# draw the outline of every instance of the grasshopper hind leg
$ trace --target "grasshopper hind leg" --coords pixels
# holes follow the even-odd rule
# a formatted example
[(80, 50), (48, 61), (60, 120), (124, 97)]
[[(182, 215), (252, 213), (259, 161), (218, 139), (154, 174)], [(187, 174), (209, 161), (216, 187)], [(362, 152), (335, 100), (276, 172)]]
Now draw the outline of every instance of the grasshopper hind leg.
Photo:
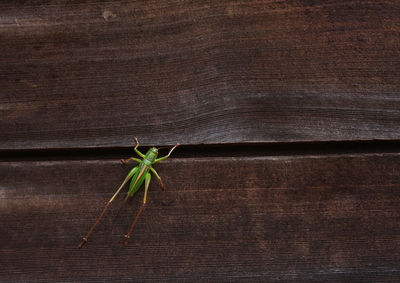
[(109, 206), (122, 189), (123, 187), (135, 173), (138, 169), (138, 167), (134, 167), (128, 174), (123, 182), (119, 188), (107, 203), (100, 214), (96, 221), (87, 234), (83, 237), (81, 242), (78, 246), (78, 248), (82, 248), (86, 243), (87, 242), (90, 235), (98, 223), (99, 223)]
[(135, 218), (127, 235), (125, 235), (125, 239), (123, 243), (125, 247), (128, 245), (128, 241), (133, 230), (133, 229), (137, 222), (145, 206), (146, 202), (147, 195), (148, 189), (150, 183), (151, 177), (150, 173), (147, 173), (145, 176), (145, 190), (143, 202), (141, 207)]

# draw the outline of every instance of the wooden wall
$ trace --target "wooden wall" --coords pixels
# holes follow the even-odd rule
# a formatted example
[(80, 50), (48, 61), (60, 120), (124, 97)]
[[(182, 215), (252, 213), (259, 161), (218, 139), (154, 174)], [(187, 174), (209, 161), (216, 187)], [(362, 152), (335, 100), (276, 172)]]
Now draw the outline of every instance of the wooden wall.
[[(7, 1), (0, 2), (0, 267), (0, 282), (110, 281), (313, 282), (398, 282), (400, 277), (400, 1), (346, 1), (342, 0), (256, 1), (105, 1), (85, 0), (73, 1)], [(148, 146), (182, 145), (166, 161), (155, 166), (168, 188), (164, 193), (154, 177), (150, 186), (149, 201), (135, 229), (129, 247), (123, 247), (122, 242), (140, 205), (143, 190), (128, 203), (123, 203), (124, 193), (118, 197), (83, 249), (76, 249), (78, 244), (132, 166), (122, 164), (118, 159), (133, 156), (134, 136), (139, 138), (144, 152)]]

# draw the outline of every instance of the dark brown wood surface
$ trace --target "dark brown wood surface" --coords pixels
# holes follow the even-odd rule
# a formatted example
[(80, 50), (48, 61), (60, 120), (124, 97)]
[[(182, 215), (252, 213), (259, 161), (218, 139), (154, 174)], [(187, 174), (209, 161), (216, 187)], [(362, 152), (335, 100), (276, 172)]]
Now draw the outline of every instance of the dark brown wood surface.
[(1, 1), (0, 6), (0, 149), (109, 147), (131, 145), (133, 136), (139, 136), (144, 144), (198, 144), (248, 142), (272, 142), (393, 139), (400, 139), (399, 71), (400, 67), (400, 2), (395, 0), (379, 1), (313, 1), (151, 1)]
[[(346, 0), (260, 1), (154, 1), (40, 0), (0, 1), (0, 282), (178, 282), (400, 282), (400, 2), (395, 0), (377, 1)], [(143, 190), (125, 205), (121, 194), (82, 250), (76, 247), (131, 167), (123, 165), (117, 159), (131, 154), (134, 135), (145, 145), (183, 144), (170, 159), (155, 166), (169, 189), (164, 193), (154, 177), (149, 194), (149, 202), (138, 222), (129, 246), (124, 249), (122, 242), (140, 205)]]
[(124, 249), (122, 241), (138, 209), (143, 191), (129, 203), (123, 204), (125, 193), (118, 198), (84, 248), (80, 250), (76, 247), (130, 167), (122, 164), (117, 160), (0, 162), (1, 193), (0, 210), (1, 231), (0, 236), (0, 281), (67, 281), (114, 282), (118, 281), (151, 282), (183, 281), (302, 282), (399, 282), (400, 276), (400, 154), (357, 154), (353, 155), (211, 158), (172, 158), (156, 167), (168, 188), (164, 193), (155, 179), (151, 184), (148, 205), (137, 225), (129, 246)]

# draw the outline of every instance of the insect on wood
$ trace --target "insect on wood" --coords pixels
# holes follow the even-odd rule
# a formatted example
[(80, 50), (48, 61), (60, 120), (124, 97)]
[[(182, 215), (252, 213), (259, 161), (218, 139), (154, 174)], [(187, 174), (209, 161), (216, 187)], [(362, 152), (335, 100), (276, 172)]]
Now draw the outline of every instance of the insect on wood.
[(140, 209), (135, 218), (127, 235), (125, 235), (124, 246), (128, 246), (128, 241), (135, 225), (136, 225), (138, 219), (144, 208), (145, 207), (148, 189), (150, 183), (151, 177), (150, 170), (158, 179), (164, 191), (165, 187), (163, 183), (161, 178), (156, 171), (152, 166), (154, 164), (168, 158), (175, 148), (179, 145), (178, 143), (171, 149), (167, 155), (159, 158), (157, 158), (159, 148), (153, 147), (148, 150), (146, 154), (142, 154), (138, 149), (139, 143), (135, 136), (136, 145), (134, 149), (135, 151), (142, 159), (132, 157), (127, 159), (120, 159), (125, 164), (131, 161), (139, 162), (139, 165), (135, 167), (130, 171), (121, 185), (115, 193), (107, 203), (94, 224), (78, 246), (78, 248), (82, 248), (85, 243), (87, 242), (90, 235), (103, 216), (106, 211), (115, 198), (119, 193), (127, 182), (131, 180), (128, 192), (125, 200), (133, 196), (139, 189), (144, 181), (145, 185), (145, 189), (144, 198)]

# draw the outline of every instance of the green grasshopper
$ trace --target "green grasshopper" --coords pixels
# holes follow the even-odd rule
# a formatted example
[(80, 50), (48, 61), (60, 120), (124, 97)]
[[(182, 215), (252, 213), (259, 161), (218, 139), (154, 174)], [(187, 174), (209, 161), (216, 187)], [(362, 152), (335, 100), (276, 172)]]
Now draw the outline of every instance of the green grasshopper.
[(178, 142), (169, 152), (166, 156), (157, 159), (159, 147), (158, 149), (154, 147), (150, 148), (145, 155), (140, 152), (137, 148), (139, 147), (139, 143), (136, 137), (135, 138), (136, 145), (134, 149), (137, 154), (142, 158), (142, 160), (132, 157), (128, 159), (121, 159), (122, 162), (126, 164), (130, 161), (135, 161), (139, 163), (139, 165), (133, 168), (128, 174), (123, 182), (119, 188), (107, 203), (100, 215), (94, 224), (78, 246), (78, 248), (82, 248), (87, 241), (90, 235), (95, 227), (99, 222), (110, 205), (126, 183), (131, 179), (128, 193), (125, 199), (126, 200), (134, 195), (139, 189), (143, 182), (145, 183), (145, 190), (143, 202), (141, 207), (135, 218), (131, 227), (127, 235), (125, 235), (124, 246), (128, 246), (128, 241), (135, 225), (146, 204), (146, 199), (151, 177), (150, 171), (158, 178), (163, 189), (165, 192), (165, 187), (159, 175), (152, 166), (152, 165), (165, 159), (169, 157), (172, 152), (179, 144)]

